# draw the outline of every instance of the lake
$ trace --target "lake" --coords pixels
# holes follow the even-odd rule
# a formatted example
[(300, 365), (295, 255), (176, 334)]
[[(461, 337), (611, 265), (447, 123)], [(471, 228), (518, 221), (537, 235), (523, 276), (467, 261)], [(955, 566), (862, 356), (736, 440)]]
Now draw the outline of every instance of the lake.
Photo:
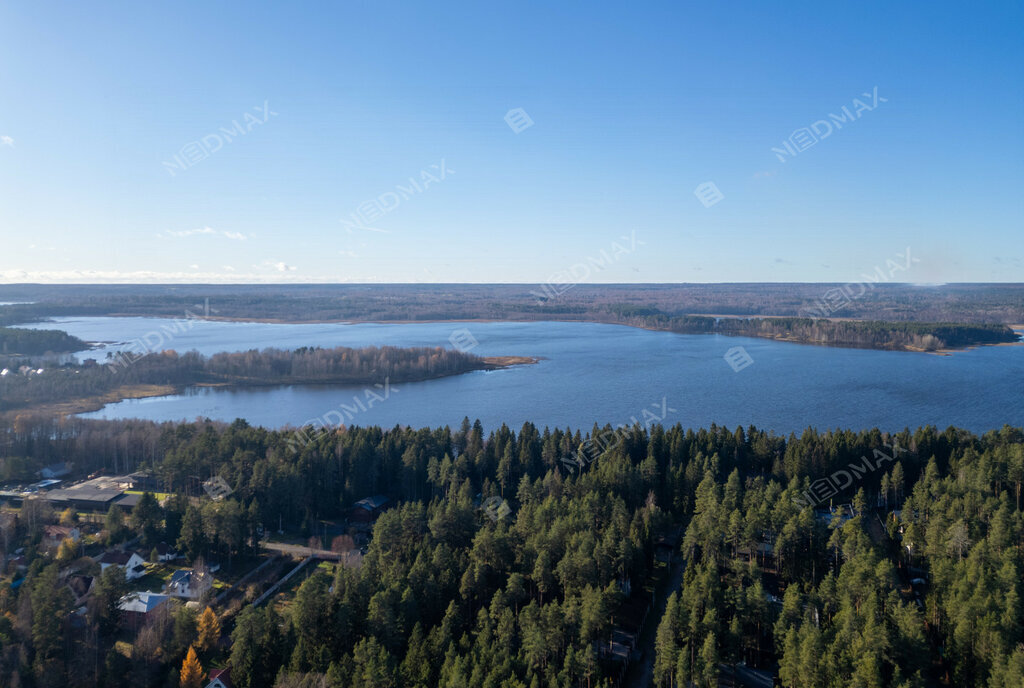
[[(253, 424), (271, 427), (343, 420), (348, 425), (456, 426), (464, 416), (481, 421), (487, 431), (505, 423), (515, 430), (528, 420), (539, 426), (589, 429), (595, 424), (658, 420), (690, 427), (753, 425), (781, 433), (800, 432), (807, 427), (897, 430), (931, 424), (943, 429), (951, 424), (980, 433), (1006, 424), (1024, 426), (1024, 346), (983, 347), (946, 356), (914, 353), (819, 347), (752, 338), (676, 334), (594, 323), (530, 322), (359, 324), (276, 324), (144, 318), (68, 318), (26, 326), (62, 329), (86, 341), (103, 343), (76, 356), (103, 361), (108, 353), (140, 348), (139, 339), (151, 350), (197, 350), (204, 354), (272, 347), (291, 349), (303, 346), (451, 346), (450, 337), (480, 355), (525, 355), (545, 358), (539, 364), (390, 386), (386, 398), (383, 387), (293, 386), (235, 389), (193, 388), (180, 395), (118, 402), (83, 417), (108, 419), (139, 418), (161, 421), (206, 417), (227, 421), (241, 417)], [(752, 362), (737, 370), (724, 358), (729, 350), (741, 364), (745, 353)]]

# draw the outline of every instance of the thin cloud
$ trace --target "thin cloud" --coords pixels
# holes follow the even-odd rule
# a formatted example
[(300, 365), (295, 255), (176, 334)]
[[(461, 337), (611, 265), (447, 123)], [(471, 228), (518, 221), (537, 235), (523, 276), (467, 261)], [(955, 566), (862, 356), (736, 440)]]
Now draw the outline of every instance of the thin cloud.
[(14, 145), (14, 140), (12, 137), (5, 135), (0, 135), (0, 145), (8, 146), (13, 147)]
[(248, 238), (244, 233), (221, 230), (216, 230), (208, 226), (200, 228), (176, 231), (174, 230), (169, 230), (165, 233), (170, 237), (179, 238), (200, 235), (205, 235), (222, 236), (232, 240), (244, 241)]
[(295, 271), (297, 268), (282, 261), (277, 261), (265, 260), (259, 264), (252, 266), (258, 269), (261, 268), (271, 268), (278, 272), (288, 272)]

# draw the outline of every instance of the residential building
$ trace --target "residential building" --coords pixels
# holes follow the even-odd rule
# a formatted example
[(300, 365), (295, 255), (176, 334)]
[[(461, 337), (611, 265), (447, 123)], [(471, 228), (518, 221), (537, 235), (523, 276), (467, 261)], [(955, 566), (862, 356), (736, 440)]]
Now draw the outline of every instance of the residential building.
[(187, 569), (175, 571), (166, 587), (166, 593), (172, 596), (189, 599), (199, 599), (212, 588), (213, 578), (211, 573)]
[(81, 536), (81, 532), (77, 527), (71, 526), (49, 525), (44, 527), (44, 533), (42, 542), (44, 549), (58, 548), (65, 539), (69, 539), (77, 543)]
[(118, 551), (106, 551), (98, 560), (101, 567), (101, 572), (113, 565), (123, 569), (127, 580), (134, 580), (141, 577), (146, 574), (145, 563), (145, 559), (136, 552)]
[(121, 598), (118, 604), (118, 608), (121, 614), (122, 624), (126, 627), (136, 632), (144, 625), (148, 615), (168, 601), (170, 596), (163, 594), (151, 592), (136, 592)]
[(379, 514), (390, 505), (390, 501), (385, 495), (376, 495), (364, 498), (355, 503), (351, 510), (350, 517), (352, 521), (365, 523), (375, 521)]
[(211, 670), (209, 676), (210, 679), (205, 688), (232, 688), (232, 684), (230, 678), (230, 668), (225, 669), (217, 669)]

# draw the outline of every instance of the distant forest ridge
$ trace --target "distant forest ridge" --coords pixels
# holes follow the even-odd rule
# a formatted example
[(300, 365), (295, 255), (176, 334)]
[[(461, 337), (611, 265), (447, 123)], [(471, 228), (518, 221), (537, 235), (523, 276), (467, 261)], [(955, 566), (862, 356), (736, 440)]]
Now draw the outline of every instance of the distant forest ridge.
[(400, 320), (504, 319), (515, 320), (560, 319), (594, 320), (620, 307), (647, 308), (669, 316), (692, 315), (822, 317), (868, 320), (1005, 324), (1024, 324), (1024, 283), (921, 285), (885, 282), (879, 277), (859, 283), (608, 284), (570, 283), (525, 284), (269, 285), (0, 285), (0, 301), (33, 301), (0, 307), (0, 326), (60, 315), (95, 316), (114, 315), (182, 317), (188, 312), (209, 317), (293, 322), (356, 320)]
[(551, 320), (600, 322), (695, 334), (704, 333), (764, 337), (828, 345), (890, 349), (929, 350), (1018, 341), (1009, 326), (1024, 323), (1024, 284), (962, 284), (930, 287), (867, 282), (860, 284), (839, 284), (527, 285), (30, 285), (0, 286), (0, 299), (35, 301), (0, 307), (0, 326), (63, 316), (144, 316), (287, 322), (342, 321), (387, 321), (410, 322), (462, 320), (533, 321)]

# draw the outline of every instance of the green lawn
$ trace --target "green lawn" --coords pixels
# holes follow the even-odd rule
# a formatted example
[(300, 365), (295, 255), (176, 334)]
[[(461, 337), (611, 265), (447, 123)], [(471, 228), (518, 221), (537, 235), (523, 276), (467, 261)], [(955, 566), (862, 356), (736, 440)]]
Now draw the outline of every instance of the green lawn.
[(162, 592), (164, 586), (166, 582), (170, 577), (170, 572), (165, 576), (159, 575), (161, 574), (150, 569), (147, 574), (137, 579), (128, 582), (130, 592), (141, 592), (145, 591), (156, 592)]
[[(159, 502), (162, 502), (172, 494), (172, 493), (153, 492), (153, 494)], [(140, 495), (144, 494), (144, 491), (134, 490), (126, 490), (124, 494), (131, 494)]]
[[(174, 567), (163, 564), (156, 564), (146, 563), (147, 574), (129, 583), (130, 592), (140, 592), (144, 591), (161, 592), (177, 570), (188, 567)], [(230, 586), (226, 582), (214, 577), (213, 588), (218, 591)]]

